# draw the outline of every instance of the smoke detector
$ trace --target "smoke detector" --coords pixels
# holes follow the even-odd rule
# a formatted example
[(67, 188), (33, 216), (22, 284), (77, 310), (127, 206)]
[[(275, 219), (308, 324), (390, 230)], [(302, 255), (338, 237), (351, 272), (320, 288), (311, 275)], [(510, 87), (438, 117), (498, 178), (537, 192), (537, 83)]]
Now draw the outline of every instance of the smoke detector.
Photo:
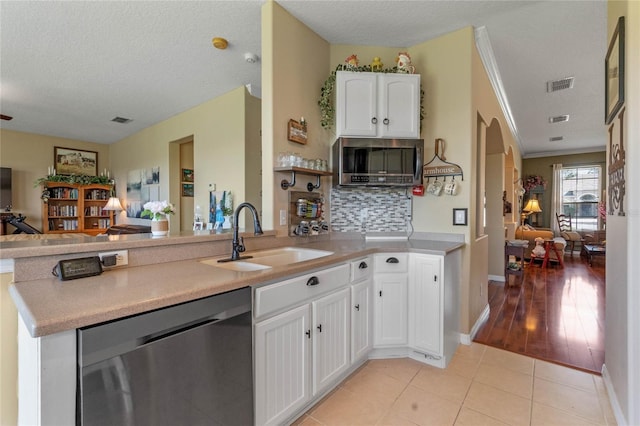
[(258, 60), (259, 59), (257, 55), (253, 53), (248, 52), (244, 54), (244, 58), (246, 62), (251, 63), (256, 63)]

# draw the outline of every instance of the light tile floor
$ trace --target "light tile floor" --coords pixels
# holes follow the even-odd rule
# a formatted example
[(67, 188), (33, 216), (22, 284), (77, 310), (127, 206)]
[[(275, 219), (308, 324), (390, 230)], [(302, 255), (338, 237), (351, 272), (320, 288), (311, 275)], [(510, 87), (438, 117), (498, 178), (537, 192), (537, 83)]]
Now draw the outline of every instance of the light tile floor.
[(615, 419), (609, 403), (602, 377), (476, 343), (469, 346), (461, 345), (446, 370), (432, 367), (410, 359), (371, 360), (339, 385), (336, 389), (296, 421), (295, 425), (474, 425), (616, 425)]

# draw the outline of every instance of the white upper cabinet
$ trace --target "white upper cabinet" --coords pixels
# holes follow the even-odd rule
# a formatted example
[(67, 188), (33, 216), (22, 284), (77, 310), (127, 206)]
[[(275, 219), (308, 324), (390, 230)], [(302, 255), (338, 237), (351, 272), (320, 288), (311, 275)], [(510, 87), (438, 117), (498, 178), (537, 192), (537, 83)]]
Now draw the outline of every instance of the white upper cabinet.
[(401, 74), (339, 71), (336, 75), (336, 136), (394, 138), (420, 138), (420, 74)]

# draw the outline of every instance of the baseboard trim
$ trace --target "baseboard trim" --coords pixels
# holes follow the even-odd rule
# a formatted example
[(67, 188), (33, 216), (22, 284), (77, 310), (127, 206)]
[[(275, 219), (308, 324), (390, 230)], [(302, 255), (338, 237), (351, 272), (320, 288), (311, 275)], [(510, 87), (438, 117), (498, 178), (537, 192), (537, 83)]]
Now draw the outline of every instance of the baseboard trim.
[(488, 280), (492, 281), (503, 282), (503, 283), (506, 281), (505, 276), (493, 275), (488, 275)]
[(460, 333), (460, 343), (467, 345), (471, 345), (474, 338), (480, 328), (488, 320), (490, 312), (490, 307), (487, 303), (485, 307), (476, 321), (469, 334)]
[(601, 371), (603, 380), (605, 385), (607, 392), (610, 404), (612, 409), (618, 425), (623, 426), (628, 424), (625, 418), (619, 403), (609, 374), (605, 364), (604, 363)]

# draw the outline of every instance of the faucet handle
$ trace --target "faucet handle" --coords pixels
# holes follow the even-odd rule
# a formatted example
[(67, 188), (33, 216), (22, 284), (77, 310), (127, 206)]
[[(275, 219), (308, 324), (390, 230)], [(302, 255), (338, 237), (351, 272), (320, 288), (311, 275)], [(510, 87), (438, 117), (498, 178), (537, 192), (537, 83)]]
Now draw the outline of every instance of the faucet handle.
[(237, 249), (238, 252), (245, 252), (246, 249), (243, 242), (243, 237), (240, 237), (239, 239), (239, 243)]

